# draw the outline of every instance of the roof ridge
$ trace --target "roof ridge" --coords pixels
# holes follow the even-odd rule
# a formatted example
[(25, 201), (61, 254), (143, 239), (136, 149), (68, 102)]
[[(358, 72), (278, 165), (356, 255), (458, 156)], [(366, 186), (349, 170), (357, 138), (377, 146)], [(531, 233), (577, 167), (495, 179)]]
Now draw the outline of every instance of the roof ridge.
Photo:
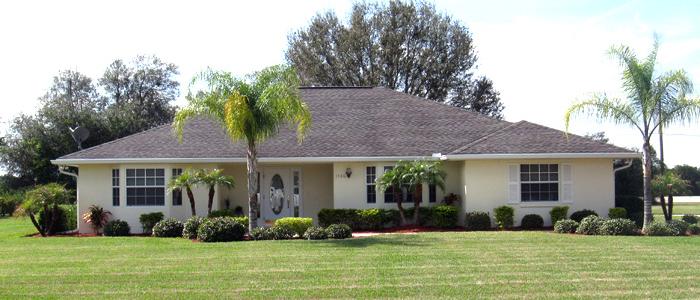
[(509, 124), (508, 126), (495, 130), (469, 143), (464, 146), (457, 149), (449, 153), (454, 154), (459, 153), (485, 140), (495, 135), (503, 132), (517, 125), (519, 125), (526, 121), (522, 120), (517, 122)]
[(375, 88), (374, 86), (299, 86), (299, 89), (368, 89)]
[(90, 151), (106, 146), (110, 145), (129, 138), (142, 135), (160, 128), (167, 126), (171, 126), (172, 122), (168, 122), (139, 132), (131, 134), (106, 142), (87, 148), (74, 152), (64, 155), (58, 158), (59, 159), (69, 156), (77, 155), (85, 152)]

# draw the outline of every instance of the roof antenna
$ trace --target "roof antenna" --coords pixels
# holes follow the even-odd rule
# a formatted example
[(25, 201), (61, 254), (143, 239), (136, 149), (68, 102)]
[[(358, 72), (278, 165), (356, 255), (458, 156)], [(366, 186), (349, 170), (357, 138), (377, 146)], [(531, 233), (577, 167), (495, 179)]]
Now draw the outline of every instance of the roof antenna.
[(82, 142), (84, 142), (90, 135), (89, 130), (83, 127), (79, 126), (78, 126), (74, 128), (69, 128), (72, 136), (77, 145), (78, 150), (82, 150)]

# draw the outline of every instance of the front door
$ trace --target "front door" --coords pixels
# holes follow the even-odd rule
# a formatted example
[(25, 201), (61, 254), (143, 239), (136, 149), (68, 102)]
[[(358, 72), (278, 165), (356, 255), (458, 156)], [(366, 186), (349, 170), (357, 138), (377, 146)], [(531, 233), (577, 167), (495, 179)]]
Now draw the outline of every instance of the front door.
[(265, 168), (262, 174), (261, 195), (262, 199), (261, 208), (262, 225), (271, 225), (276, 219), (293, 216), (293, 184), (291, 180), (292, 170), (288, 168)]

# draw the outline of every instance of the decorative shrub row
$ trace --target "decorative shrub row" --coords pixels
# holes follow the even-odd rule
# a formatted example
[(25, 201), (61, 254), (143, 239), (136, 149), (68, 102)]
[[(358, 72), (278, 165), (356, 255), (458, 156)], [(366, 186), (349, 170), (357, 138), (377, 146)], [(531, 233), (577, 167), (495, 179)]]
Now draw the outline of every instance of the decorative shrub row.
[[(320, 226), (328, 226), (332, 224), (346, 224), (353, 230), (375, 230), (390, 227), (398, 226), (400, 222), (400, 218), (398, 210), (379, 209), (322, 209), (318, 215)], [(446, 228), (456, 227), (458, 222), (458, 210), (455, 206), (441, 205), (430, 207), (420, 207), (418, 211), (419, 215), (419, 225)], [(415, 208), (409, 208), (404, 210), (406, 219), (409, 220), (414, 216)]]
[(694, 215), (690, 214), (684, 214), (681, 219), (683, 221), (689, 224), (698, 224), (698, 217)]
[(550, 215), (552, 223), (552, 224), (556, 224), (559, 220), (562, 220), (567, 219), (569, 206), (555, 206), (557, 207), (553, 207), (550, 211)]
[(580, 223), (583, 219), (591, 215), (598, 216), (598, 214), (594, 211), (586, 209), (578, 211), (577, 211), (573, 213), (572, 214), (569, 218), (575, 221)]
[(229, 217), (218, 217), (214, 218), (208, 218), (203, 221), (199, 227), (197, 234), (198, 239), (203, 242), (218, 242), (239, 241), (243, 239), (246, 230), (245, 226), (234, 219)]
[(554, 225), (554, 232), (559, 233), (574, 233), (576, 232), (578, 227), (579, 227), (579, 223), (573, 220), (569, 219), (558, 220)]
[(103, 234), (106, 236), (130, 236), (130, 227), (126, 221), (118, 220), (120, 219), (116, 219), (110, 221), (106, 223), (103, 229)]
[(289, 217), (285, 218), (282, 218), (275, 221), (274, 227), (285, 228), (292, 232), (297, 236), (302, 237), (308, 228), (313, 227), (313, 222), (312, 218)]
[(509, 228), (513, 227), (514, 221), (514, 208), (509, 206), (500, 206), (494, 209), (495, 219), (496, 224), (499, 229)]
[(178, 220), (174, 218), (169, 218), (159, 222), (152, 228), (153, 236), (158, 237), (168, 237), (172, 238), (176, 237), (180, 237), (183, 235), (183, 231), (184, 227), (183, 223)]
[(465, 228), (468, 230), (487, 230), (491, 229), (491, 220), (489, 214), (485, 212), (475, 211), (466, 213), (465, 220)]
[(595, 215), (589, 215), (583, 219), (580, 223), (570, 219), (559, 220), (554, 226), (554, 232), (559, 233), (575, 233), (587, 235), (637, 235), (639, 231), (634, 221), (627, 219), (620, 218), (608, 219), (602, 219)]
[(257, 227), (249, 233), (250, 238), (254, 240), (281, 240), (292, 239), (294, 236), (294, 232), (289, 229), (285, 227), (278, 227), (275, 226), (271, 227)]
[(534, 214), (528, 214), (523, 217), (521, 223), (521, 228), (524, 229), (539, 229), (543, 228), (544, 224), (544, 220), (543, 219), (540, 215)]
[(608, 218), (613, 219), (624, 219), (628, 217), (627, 214), (627, 210), (624, 208), (620, 207), (616, 207), (614, 208), (610, 208), (608, 214)]
[(147, 234), (151, 234), (153, 228), (156, 224), (164, 219), (164, 216), (162, 212), (155, 212), (153, 213), (149, 213), (140, 215), (139, 220), (142, 226), (143, 232)]

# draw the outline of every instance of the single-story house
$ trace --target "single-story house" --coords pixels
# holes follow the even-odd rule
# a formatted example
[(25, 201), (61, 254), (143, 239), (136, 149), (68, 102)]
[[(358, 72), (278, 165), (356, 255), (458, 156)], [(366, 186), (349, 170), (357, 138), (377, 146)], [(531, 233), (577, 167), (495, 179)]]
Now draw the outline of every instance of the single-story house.
[[(282, 127), (278, 135), (259, 145), (261, 223), (287, 216), (316, 217), (322, 208), (397, 208), (391, 193), (378, 193), (374, 180), (401, 160), (441, 159), (447, 175), (445, 191), (426, 186), (422, 188), (421, 202), (425, 207), (439, 204), (445, 195), (452, 193), (460, 196), (460, 219), (468, 211), (484, 211), (492, 214), (495, 207), (509, 204), (516, 209), (516, 226), (525, 214), (539, 214), (550, 224), (549, 211), (553, 206), (568, 205), (571, 211), (590, 208), (604, 217), (614, 204), (614, 159), (640, 157), (633, 151), (589, 139), (525, 121), (512, 123), (383, 88), (369, 87), (302, 87), (299, 92), (312, 113), (312, 125), (303, 143), (298, 144), (294, 128)], [(81, 215), (93, 204), (104, 207), (116, 218), (128, 221), (134, 232), (140, 232), (139, 215), (160, 210), (167, 217), (186, 219), (191, 215), (187, 197), (167, 189), (168, 182), (185, 168), (219, 168), (236, 180), (234, 189), (217, 188), (214, 209), (242, 207), (247, 215), (245, 143), (232, 143), (218, 123), (203, 117), (192, 121), (185, 127), (183, 142), (179, 143), (168, 124), (60, 157), (52, 162), (61, 167), (78, 167), (77, 186), (78, 210)], [(207, 188), (199, 187), (194, 190), (198, 215), (206, 215)], [(78, 231), (90, 232), (91, 228), (81, 220)]]

